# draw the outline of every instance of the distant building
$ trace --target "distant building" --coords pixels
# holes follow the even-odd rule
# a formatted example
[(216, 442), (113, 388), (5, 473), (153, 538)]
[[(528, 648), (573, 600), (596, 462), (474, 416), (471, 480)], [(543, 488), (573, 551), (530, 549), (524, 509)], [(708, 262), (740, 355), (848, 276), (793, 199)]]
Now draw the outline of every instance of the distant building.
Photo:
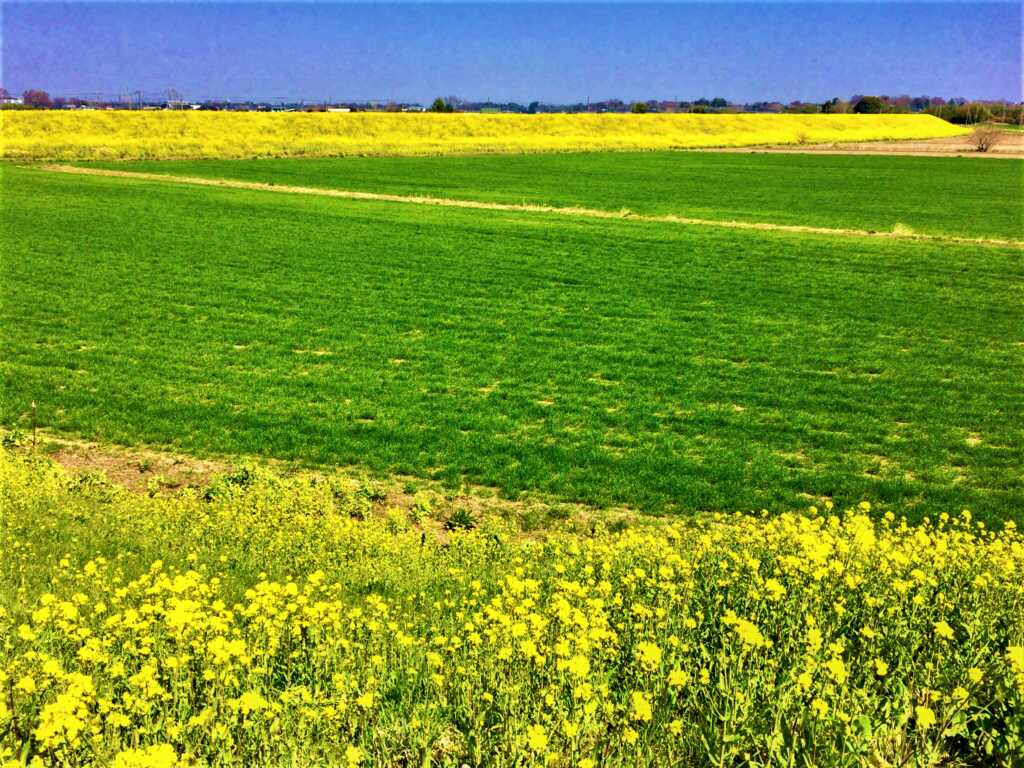
[(349, 107), (328, 107), (326, 111), (328, 112), (332, 112), (347, 113), (352, 111)]
[(19, 105), (25, 103), (21, 97), (9, 96), (0, 97), (0, 105), (7, 104), (14, 104)]

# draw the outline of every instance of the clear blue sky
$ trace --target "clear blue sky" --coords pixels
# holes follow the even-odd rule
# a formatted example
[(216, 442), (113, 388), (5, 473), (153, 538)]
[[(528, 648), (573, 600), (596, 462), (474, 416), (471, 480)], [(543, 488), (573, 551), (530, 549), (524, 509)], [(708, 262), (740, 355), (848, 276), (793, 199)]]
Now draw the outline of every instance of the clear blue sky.
[(1021, 100), (1021, 6), (1018, 2), (702, 3), (430, 3), (378, 4), (299, 2), (249, 3), (3, 2), (1, 83), (15, 94), (34, 86), (56, 95), (115, 94), (136, 89), (157, 93), (173, 87), (192, 100), (217, 97), (427, 101), (440, 94), (475, 100), (564, 102), (606, 99), (686, 99), (721, 96), (734, 101), (846, 98), (855, 92)]

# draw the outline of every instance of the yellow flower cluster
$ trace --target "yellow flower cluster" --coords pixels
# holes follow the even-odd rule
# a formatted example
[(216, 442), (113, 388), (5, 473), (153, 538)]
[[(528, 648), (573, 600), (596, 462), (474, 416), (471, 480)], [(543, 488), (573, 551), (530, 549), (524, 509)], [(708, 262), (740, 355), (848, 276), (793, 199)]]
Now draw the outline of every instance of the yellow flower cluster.
[(366, 513), (360, 488), (335, 477), (277, 478), (249, 469), (220, 480), (207, 492), (152, 498), (134, 496), (102, 483), (74, 481), (46, 462), (0, 453), (0, 765), (190, 766), (195, 765), (491, 765), (495, 766), (796, 765), (959, 763), (978, 753), (1007, 766), (1024, 755), (1024, 540), (1011, 523), (995, 533), (964, 515), (913, 526), (864, 506), (841, 514), (713, 515), (683, 521), (652, 521), (620, 532), (559, 530), (523, 538), (497, 523), (444, 540)]
[(965, 130), (929, 115), (664, 114), (660, 115), (603, 114), (554, 114), (532, 115), (500, 114), (285, 113), (44, 111), (0, 111), (0, 158), (24, 160), (62, 160), (337, 156), (359, 154), (401, 155), (467, 153), (683, 149), (688, 148), (932, 138), (962, 134)]

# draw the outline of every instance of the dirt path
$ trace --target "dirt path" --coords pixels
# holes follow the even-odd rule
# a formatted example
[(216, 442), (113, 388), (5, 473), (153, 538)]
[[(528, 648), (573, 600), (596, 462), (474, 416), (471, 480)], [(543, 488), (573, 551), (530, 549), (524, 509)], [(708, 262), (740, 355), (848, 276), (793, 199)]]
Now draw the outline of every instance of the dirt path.
[(580, 207), (563, 207), (527, 204), (514, 204), (410, 195), (400, 195), (325, 188), (282, 185), (226, 179), (219, 179), (63, 165), (43, 165), (34, 167), (51, 172), (121, 178), (133, 180), (290, 194), (297, 194), (337, 198), (508, 212), (549, 214), (562, 216), (605, 219), (627, 219), (633, 221), (752, 230), (826, 235), (845, 237), (861, 237), (924, 241), (981, 246), (1011, 247), (1024, 250), (1024, 241), (921, 234), (901, 230), (887, 232), (727, 220), (704, 219), (671, 215), (643, 215), (624, 210), (616, 212)]
[(928, 156), (935, 157), (965, 157), (995, 159), (1024, 159), (1024, 132), (1002, 131), (997, 143), (986, 153), (978, 152), (969, 140), (969, 135), (923, 140), (882, 141), (870, 142), (847, 142), (827, 144), (799, 145), (776, 145), (757, 147), (739, 147), (697, 151), (756, 153), (796, 153), (819, 154)]

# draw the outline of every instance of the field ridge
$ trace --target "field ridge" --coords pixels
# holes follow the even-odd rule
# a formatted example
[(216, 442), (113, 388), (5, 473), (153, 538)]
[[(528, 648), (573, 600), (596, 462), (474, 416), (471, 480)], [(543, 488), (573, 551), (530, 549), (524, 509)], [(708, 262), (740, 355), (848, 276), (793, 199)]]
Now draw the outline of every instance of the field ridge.
[(671, 214), (661, 215), (640, 214), (626, 209), (615, 211), (575, 206), (557, 206), (529, 203), (508, 203), (463, 199), (444, 198), (420, 195), (407, 195), (315, 187), (276, 184), (228, 179), (214, 179), (201, 177), (54, 164), (36, 166), (46, 171), (224, 188), (341, 198), (348, 199), (522, 213), (538, 213), (601, 219), (628, 219), (643, 222), (810, 234), (818, 234), (843, 237), (876, 237), (906, 240), (934, 241), (952, 244), (996, 246), (1024, 249), (1024, 241), (993, 238), (984, 238), (918, 233), (901, 229), (882, 231), (762, 222), (708, 219)]

